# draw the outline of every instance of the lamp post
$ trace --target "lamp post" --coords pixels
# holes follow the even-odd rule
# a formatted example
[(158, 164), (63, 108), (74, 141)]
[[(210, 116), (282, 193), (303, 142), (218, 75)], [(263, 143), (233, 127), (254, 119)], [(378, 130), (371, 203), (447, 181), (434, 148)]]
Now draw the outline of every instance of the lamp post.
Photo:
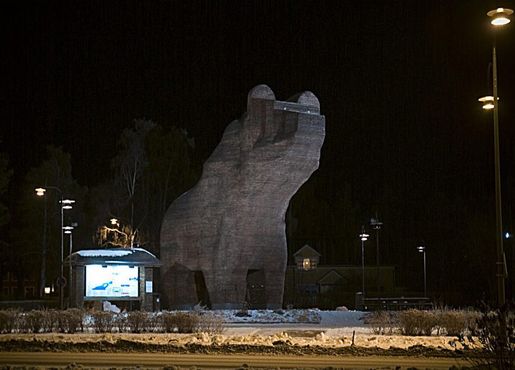
[(376, 291), (379, 297), (380, 284), (379, 281), (379, 273), (380, 257), (379, 252), (380, 254), (379, 247), (379, 232), (383, 224), (378, 218), (376, 213), (376, 218), (371, 218), (370, 221), (370, 227), (376, 231)]
[[(42, 232), (43, 236), (42, 239), (41, 262), (40, 268), (39, 287), (39, 297), (43, 298), (45, 295), (50, 293), (50, 288), (46, 286), (46, 271), (47, 249), (47, 200), (44, 196), (44, 209), (43, 228)], [(44, 194), (44, 190), (41, 194), (42, 195)]]
[(72, 297), (72, 271), (71, 256), (73, 248), (73, 230), (77, 225), (76, 223), (72, 223), (72, 225), (66, 226), (63, 227), (63, 230), (64, 234), (68, 234), (69, 236), (69, 257), (70, 255), (68, 270), (68, 292), (69, 306), (71, 305)]
[(426, 264), (426, 246), (423, 244), (422, 244), (418, 246), (417, 247), (418, 252), (423, 253), (423, 264), (424, 282), (424, 297), (427, 297), (427, 283)]
[(364, 225), (363, 227), (362, 225), (362, 230), (360, 234), (359, 235), (361, 242), (361, 250), (362, 270), (362, 293), (363, 299), (365, 296), (365, 265), (364, 248), (364, 244), (367, 240), (370, 234), (366, 234)]
[[(495, 35), (492, 50), (492, 69), (493, 95), (490, 100), (491, 104), (490, 107), (493, 108), (494, 138), (494, 156), (495, 178), (495, 199), (496, 221), (496, 266), (497, 294), (499, 307), (505, 304), (505, 262), (503, 244), (501, 188), (500, 167), (499, 134), (498, 77), (497, 74), (497, 61)], [(509, 16), (513, 14), (513, 10), (505, 8), (497, 8), (486, 13), (491, 19), (491, 24), (495, 27), (500, 27), (510, 22)]]
[(60, 198), (59, 202), (60, 206), (60, 258), (59, 262), (60, 272), (60, 276), (58, 277), (60, 308), (61, 310), (64, 309), (64, 297), (63, 293), (64, 279), (63, 256), (64, 258), (64, 209), (72, 209), (72, 204), (76, 201), (69, 199), (63, 199), (63, 193), (60, 188), (53, 186), (47, 186), (44, 188), (40, 187), (35, 189), (36, 195), (40, 196), (44, 196), (47, 189), (56, 190), (59, 194)]

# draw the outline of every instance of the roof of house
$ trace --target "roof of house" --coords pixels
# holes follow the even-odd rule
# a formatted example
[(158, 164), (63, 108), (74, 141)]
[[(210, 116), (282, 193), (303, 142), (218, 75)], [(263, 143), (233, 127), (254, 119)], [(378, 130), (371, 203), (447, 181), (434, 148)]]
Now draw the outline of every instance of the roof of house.
[(79, 265), (102, 264), (117, 264), (140, 265), (152, 267), (157, 267), (161, 265), (161, 263), (157, 257), (143, 248), (107, 248), (101, 249), (80, 250), (73, 253), (64, 260), (65, 264)]
[(321, 284), (327, 284), (329, 285), (339, 283), (341, 282), (343, 278), (341, 274), (334, 270), (331, 270), (320, 279), (319, 279), (318, 283)]
[(306, 244), (295, 253), (294, 252), (294, 257), (319, 257), (322, 255), (319, 253), (314, 249), (308, 245)]

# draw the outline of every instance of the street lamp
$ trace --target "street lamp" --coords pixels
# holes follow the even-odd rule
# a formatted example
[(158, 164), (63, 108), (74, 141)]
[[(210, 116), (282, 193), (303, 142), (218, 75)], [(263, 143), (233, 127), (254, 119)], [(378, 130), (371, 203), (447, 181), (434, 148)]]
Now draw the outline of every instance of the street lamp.
[(364, 244), (367, 240), (369, 236), (370, 235), (365, 233), (365, 228), (366, 227), (362, 226), (362, 230), (360, 234), (359, 235), (361, 242), (362, 272), (362, 294), (364, 298), (365, 296), (365, 265), (364, 248)]
[(378, 296), (379, 294), (380, 287), (379, 278), (379, 267), (380, 263), (379, 252), (379, 232), (383, 224), (377, 217), (377, 213), (375, 218), (371, 218), (369, 223), (372, 229), (376, 230), (376, 289)]
[[(72, 225), (66, 226), (63, 227), (63, 230), (64, 234), (68, 234), (69, 236), (69, 256), (71, 256), (73, 248), (73, 230), (77, 225), (77, 223), (72, 223)], [(71, 304), (72, 298), (72, 270), (71, 257), (68, 258), (70, 258), (68, 276), (68, 293), (69, 305)]]
[[(482, 103), (482, 108), (485, 110), (490, 110), (494, 109), (494, 97), (492, 96), (485, 96), (478, 99), (478, 101)], [(499, 97), (497, 97), (497, 100), (499, 100)]]
[(427, 297), (427, 291), (426, 264), (426, 246), (423, 244), (422, 244), (418, 246), (417, 247), (418, 252), (423, 253), (423, 263), (424, 281), (424, 297)]
[(492, 18), (491, 23), (492, 25), (497, 26), (502, 26), (507, 24), (510, 23), (510, 15), (514, 13), (512, 9), (504, 8), (498, 8), (487, 12), (488, 16)]
[(72, 205), (76, 201), (69, 199), (63, 199), (63, 193), (61, 189), (57, 187), (53, 186), (46, 186), (45, 188), (41, 187), (35, 189), (36, 195), (41, 197), (45, 195), (47, 189), (58, 191), (60, 198), (59, 202), (60, 206), (60, 217), (61, 221), (60, 234), (60, 259), (59, 263), (60, 267), (60, 275), (58, 278), (59, 291), (60, 305), (60, 310), (64, 309), (64, 297), (63, 293), (64, 279), (63, 259), (64, 255), (64, 210), (72, 209)]
[[(495, 35), (492, 50), (492, 56), (493, 94), (491, 102), (493, 106), (494, 136), (494, 155), (495, 177), (495, 196), (496, 218), (496, 275), (498, 295), (498, 303), (500, 307), (505, 304), (505, 260), (503, 247), (502, 222), (501, 184), (500, 171), (499, 134), (498, 78), (497, 73), (497, 61)], [(491, 25), (498, 27), (508, 24), (510, 21), (509, 15), (513, 14), (513, 10), (505, 8), (497, 8), (486, 13), (491, 19)]]

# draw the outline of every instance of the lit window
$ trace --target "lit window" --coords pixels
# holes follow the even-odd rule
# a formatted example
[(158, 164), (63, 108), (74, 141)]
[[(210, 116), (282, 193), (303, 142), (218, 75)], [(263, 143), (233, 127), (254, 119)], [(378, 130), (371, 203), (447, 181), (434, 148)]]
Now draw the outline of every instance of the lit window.
[(303, 263), (302, 265), (304, 270), (308, 270), (311, 269), (311, 260), (309, 258), (305, 258), (303, 259)]

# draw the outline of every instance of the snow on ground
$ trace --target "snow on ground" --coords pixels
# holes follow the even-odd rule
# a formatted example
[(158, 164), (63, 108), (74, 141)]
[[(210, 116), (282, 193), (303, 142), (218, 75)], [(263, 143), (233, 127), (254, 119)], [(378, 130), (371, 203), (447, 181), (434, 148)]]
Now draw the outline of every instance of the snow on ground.
[(477, 340), (472, 342), (467, 339), (460, 343), (456, 337), (438, 336), (431, 336), (419, 337), (396, 335), (375, 335), (365, 324), (363, 320), (364, 312), (356, 311), (285, 310), (249, 310), (246, 315), (237, 314), (238, 311), (215, 311), (224, 317), (225, 327), (221, 334), (196, 333), (192, 334), (164, 333), (146, 333), (142, 334), (120, 333), (104, 333), (100, 334), (88, 333), (66, 334), (53, 333), (39, 334), (6, 334), (0, 335), (0, 343), (12, 339), (21, 339), (29, 341), (63, 341), (73, 343), (84, 343), (97, 342), (102, 340), (114, 342), (120, 339), (144, 343), (184, 345), (189, 344), (200, 344), (204, 345), (219, 344), (231, 345), (238, 344), (265, 345), (272, 346), (274, 342), (281, 341), (291, 345), (343, 347), (352, 345), (371, 348), (375, 347), (383, 349), (396, 348), (406, 349), (412, 346), (420, 346), (454, 350), (464, 349), (463, 344), (472, 349), (481, 347)]
[(295, 324), (317, 324), (325, 328), (332, 328), (351, 327), (366, 328), (363, 319), (366, 313), (361, 311), (323, 311), (316, 309), (295, 309), (291, 310), (251, 310), (243, 311), (231, 310), (209, 311), (223, 317), (226, 323), (241, 324), (241, 323), (268, 324), (272, 323)]
[(331, 328), (343, 328), (341, 327), (350, 328), (366, 328), (364, 321), (364, 317), (366, 313), (361, 311), (320, 311), (321, 319), (320, 325), (324, 327)]
[(304, 309), (282, 310), (266, 310), (226, 310), (208, 311), (222, 317), (226, 323), (268, 324), (273, 323), (306, 323), (319, 324), (322, 318), (320, 309)]

